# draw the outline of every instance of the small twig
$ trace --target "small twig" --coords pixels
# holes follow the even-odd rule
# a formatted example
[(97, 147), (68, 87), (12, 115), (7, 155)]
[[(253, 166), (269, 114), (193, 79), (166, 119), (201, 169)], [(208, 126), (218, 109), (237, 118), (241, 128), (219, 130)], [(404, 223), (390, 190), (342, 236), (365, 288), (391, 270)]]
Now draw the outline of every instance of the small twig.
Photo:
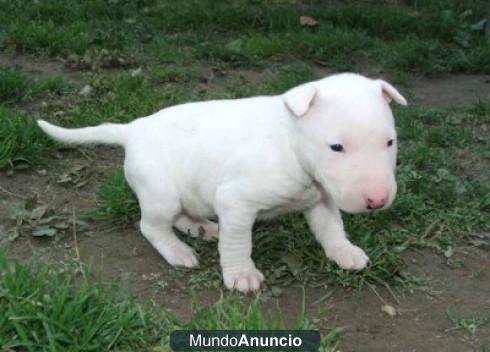
[(94, 158), (85, 150), (79, 148), (75, 148), (75, 150), (79, 153), (86, 159), (90, 162), (93, 162), (94, 160)]
[(379, 294), (374, 287), (374, 286), (368, 283), (367, 284), (370, 289), (371, 289), (384, 305), (388, 304), (387, 303)]
[(80, 271), (85, 280), (86, 280), (85, 272), (82, 265), (77, 239), (76, 222), (76, 211), (74, 206), (73, 209), (72, 214), (73, 220), (72, 226), (73, 228), (73, 234), (74, 246), (76, 255), (77, 263), (78, 261)]
[(397, 312), (401, 313), (405, 313), (418, 312), (422, 310), (418, 308), (397, 308)]
[(456, 326), (449, 328), (444, 330), (445, 334), (446, 333), (457, 330), (462, 329), (462, 327)]
[(12, 192), (11, 192), (7, 190), (1, 186), (0, 187), (0, 191), (11, 196), (21, 199), (22, 199), (26, 198), (20, 195)]
[(385, 282), (385, 286), (386, 288), (393, 298), (397, 303), (399, 305), (401, 305), (401, 302), (400, 301), (391, 288), (389, 284)]
[(312, 305), (316, 305), (330, 298), (334, 294), (335, 290), (332, 290), (330, 291), (325, 295), (321, 297), (314, 302), (313, 303)]
[(419, 238), (421, 239), (425, 239), (430, 233), (433, 229), (440, 221), (438, 218), (431, 223), (429, 225), (424, 232), (424, 234)]

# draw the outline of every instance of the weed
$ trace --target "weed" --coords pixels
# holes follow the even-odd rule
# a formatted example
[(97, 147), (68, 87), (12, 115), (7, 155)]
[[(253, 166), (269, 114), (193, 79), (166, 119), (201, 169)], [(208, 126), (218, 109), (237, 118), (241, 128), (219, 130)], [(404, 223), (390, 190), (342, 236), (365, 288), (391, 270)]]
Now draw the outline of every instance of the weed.
[(490, 317), (483, 317), (475, 315), (471, 315), (465, 316), (460, 315), (451, 310), (447, 310), (447, 316), (455, 326), (455, 328), (465, 330), (465, 332), (469, 334), (472, 339), (475, 335), (478, 328), (484, 325), (490, 321)]

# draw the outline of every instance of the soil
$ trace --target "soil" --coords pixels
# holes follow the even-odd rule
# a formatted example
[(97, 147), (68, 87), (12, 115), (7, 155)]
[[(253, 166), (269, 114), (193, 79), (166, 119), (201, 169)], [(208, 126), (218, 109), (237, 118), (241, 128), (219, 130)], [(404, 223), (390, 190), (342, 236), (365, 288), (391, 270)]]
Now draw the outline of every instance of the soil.
[(62, 76), (66, 79), (72, 81), (78, 81), (82, 76), (81, 72), (71, 70), (66, 67), (61, 60), (36, 60), (31, 57), (29, 57), (22, 55), (10, 55), (0, 52), (0, 66), (16, 68), (25, 73), (29, 74), (34, 78), (48, 78)]
[(453, 75), (451, 76), (431, 77), (433, 78), (422, 77), (416, 78), (410, 88), (416, 102), (422, 105), (439, 107), (472, 105), (481, 101), (486, 101), (490, 100), (490, 76), (478, 75)]
[[(487, 351), (490, 346), (490, 323), (477, 329), (475, 336), (471, 337), (466, 331), (456, 328), (447, 315), (448, 310), (463, 316), (474, 314), (490, 317), (490, 249), (486, 247), (479, 248), (463, 240), (456, 248), (450, 260), (429, 250), (412, 250), (405, 253), (406, 275), (423, 279), (423, 284), (415, 284), (410, 288), (367, 287), (357, 292), (332, 287), (306, 288), (307, 316), (317, 319), (322, 332), (334, 326), (342, 328), (339, 347), (342, 351)], [(25, 235), (12, 242), (7, 248), (10, 256), (25, 260), (37, 255), (57, 264), (76, 259), (78, 250), (81, 262), (92, 263), (94, 269), (108, 279), (121, 278), (140, 299), (153, 299), (183, 319), (190, 318), (190, 293), (184, 282), (190, 271), (172, 269), (142, 237), (135, 226), (101, 221), (89, 221), (87, 230), (78, 232), (76, 242), (71, 231), (53, 238), (37, 238)], [(59, 150), (52, 152), (52, 164), (44, 168), (17, 172), (12, 175), (0, 170), (0, 199), (10, 202), (36, 195), (39, 204), (48, 204), (55, 214), (70, 217), (75, 209), (78, 214), (95, 206), (97, 189), (116, 166), (121, 165), (122, 150), (105, 147), (80, 150), (75, 149)], [(489, 78), (482, 76), (457, 75), (434, 79), (418, 78), (410, 88), (414, 103), (441, 106), (469, 104), (481, 99), (490, 99)], [(287, 324), (299, 314), (302, 296), (301, 287), (284, 287), (282, 293), (277, 299)], [(79, 165), (85, 165), (86, 184), (79, 188), (59, 183), (59, 176)], [(21, 59), (21, 65), (33, 72), (65, 74), (64, 70), (59, 63), (39, 64)], [(202, 304), (211, 303), (219, 298), (221, 289), (196, 289)], [(7, 228), (13, 225), (4, 208), (0, 205), (0, 224)], [(391, 316), (381, 310), (385, 304), (395, 308), (396, 315)], [(241, 71), (237, 75), (247, 77), (247, 72)], [(275, 298), (268, 301), (274, 306)], [(5, 58), (0, 63), (5, 65)]]

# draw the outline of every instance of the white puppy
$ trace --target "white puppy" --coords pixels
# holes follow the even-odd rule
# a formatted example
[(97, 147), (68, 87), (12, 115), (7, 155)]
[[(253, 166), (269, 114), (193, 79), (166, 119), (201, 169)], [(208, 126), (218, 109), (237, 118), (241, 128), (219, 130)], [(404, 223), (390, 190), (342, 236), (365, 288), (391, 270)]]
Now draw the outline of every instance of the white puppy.
[(253, 225), (257, 218), (266, 218), (290, 211), (303, 211), (311, 230), (329, 258), (345, 269), (363, 269), (369, 260), (364, 251), (347, 240), (339, 210), (354, 213), (389, 207), (395, 196), (396, 133), (389, 103), (392, 99), (405, 106), (406, 101), (393, 86), (383, 80), (372, 80), (359, 75), (346, 73), (332, 76), (296, 87), (279, 96), (264, 96), (241, 99), (188, 103), (164, 109), (148, 117), (137, 119), (127, 124), (109, 124), (77, 129), (64, 129), (39, 120), (39, 125), (47, 134), (60, 141), (70, 143), (106, 143), (122, 145), (125, 149), (124, 170), (128, 183), (137, 196), (141, 210), (140, 231), (170, 264), (191, 267), (198, 266), (198, 261), (193, 251), (174, 234), (173, 226), (194, 236), (203, 231), (209, 236), (218, 236), (218, 226), (208, 219), (219, 218), (219, 251), (225, 286), (244, 292), (259, 289), (263, 276), (251, 259)]

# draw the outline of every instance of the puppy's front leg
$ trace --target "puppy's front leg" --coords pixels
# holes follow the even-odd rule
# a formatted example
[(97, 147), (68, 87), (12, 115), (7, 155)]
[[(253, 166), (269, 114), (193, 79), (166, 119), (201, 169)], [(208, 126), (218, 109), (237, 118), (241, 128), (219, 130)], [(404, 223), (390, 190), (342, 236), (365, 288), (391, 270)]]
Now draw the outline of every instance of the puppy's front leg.
[(362, 249), (352, 244), (346, 237), (340, 212), (336, 207), (325, 202), (321, 202), (308, 210), (304, 213), (310, 228), (316, 238), (322, 246), (325, 252), (327, 257), (335, 261), (341, 268), (349, 270), (359, 270), (365, 268), (369, 259)]
[(230, 209), (219, 214), (219, 245), (220, 261), (223, 273), (224, 284), (229, 289), (236, 289), (242, 292), (248, 292), (260, 289), (260, 284), (264, 279), (263, 274), (257, 269), (251, 258), (252, 246), (252, 228), (256, 217), (256, 213), (252, 211), (244, 209)]

